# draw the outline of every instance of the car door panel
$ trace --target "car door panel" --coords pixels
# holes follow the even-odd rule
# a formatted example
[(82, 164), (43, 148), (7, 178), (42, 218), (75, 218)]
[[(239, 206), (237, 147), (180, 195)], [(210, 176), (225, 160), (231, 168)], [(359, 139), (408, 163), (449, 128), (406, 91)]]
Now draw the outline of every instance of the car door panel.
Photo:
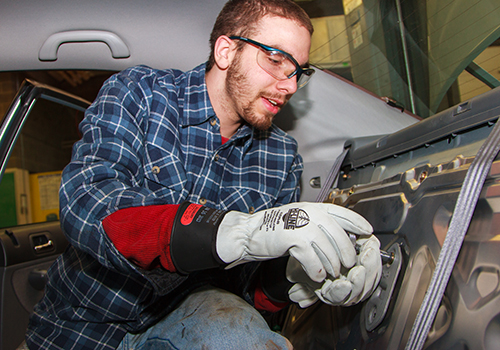
[[(371, 223), (383, 249), (396, 253), (396, 263), (384, 266), (381, 282), (376, 292), (364, 303), (349, 308), (333, 307), (318, 303), (308, 309), (291, 308), (285, 321), (284, 333), (297, 349), (404, 349), (417, 314), (434, 271), (464, 178), (475, 155), (500, 115), (498, 88), (400, 131), (351, 150), (343, 163), (337, 187), (331, 190), (327, 201), (349, 207), (366, 217)], [(498, 346), (497, 337), (500, 320), (500, 258), (498, 254), (500, 230), (497, 223), (500, 211), (499, 202), (500, 159), (498, 155), (487, 177), (450, 280), (425, 345), (426, 349), (492, 349)], [(355, 141), (346, 143), (346, 148), (356, 144)]]
[(0, 265), (0, 290), (1, 294), (0, 307), (0, 337), (1, 341), (0, 348), (4, 350), (15, 349), (24, 339), (24, 333), (28, 323), (29, 316), (35, 305), (43, 295), (47, 270), (60, 253), (61, 254), (67, 246), (67, 242), (62, 232), (58, 221), (52, 222), (2, 228), (0, 235), (0, 246), (1, 250)]

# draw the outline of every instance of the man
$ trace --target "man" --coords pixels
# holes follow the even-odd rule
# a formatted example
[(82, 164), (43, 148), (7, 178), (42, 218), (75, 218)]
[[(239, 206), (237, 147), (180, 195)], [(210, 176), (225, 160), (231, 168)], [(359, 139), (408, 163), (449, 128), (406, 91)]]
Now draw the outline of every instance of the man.
[[(295, 203), (299, 197), (299, 179), (303, 166), (295, 141), (272, 124), (272, 119), (295, 92), (314, 72), (307, 67), (312, 25), (306, 14), (291, 0), (231, 0), (225, 5), (216, 22), (211, 37), (211, 55), (208, 62), (188, 72), (134, 67), (112, 77), (104, 85), (81, 125), (83, 137), (74, 147), (72, 162), (64, 170), (60, 194), (61, 224), (71, 244), (50, 270), (45, 297), (36, 308), (28, 329), (27, 343), (30, 348), (64, 349), (195, 348), (234, 349), (276, 347), (291, 347), (286, 339), (270, 330), (256, 309), (276, 312), (291, 300), (305, 307), (319, 299), (333, 305), (350, 305), (367, 297), (378, 283), (381, 267), (377, 240), (371, 234), (371, 226), (360, 216), (346, 209), (327, 204)], [(361, 252), (358, 257), (346, 230), (358, 235)]]

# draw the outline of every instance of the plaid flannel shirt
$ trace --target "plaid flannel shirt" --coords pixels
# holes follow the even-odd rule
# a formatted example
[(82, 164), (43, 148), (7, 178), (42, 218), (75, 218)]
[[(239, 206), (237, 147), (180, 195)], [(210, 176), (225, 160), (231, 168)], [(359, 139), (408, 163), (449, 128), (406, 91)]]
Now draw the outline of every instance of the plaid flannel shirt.
[(205, 82), (205, 64), (185, 73), (177, 70), (156, 70), (142, 66), (130, 68), (111, 77), (103, 86), (80, 126), (83, 138), (74, 145), (72, 161), (64, 170), (60, 192), (61, 225), (70, 242), (68, 250), (60, 256), (51, 268), (44, 298), (36, 307), (28, 328), (27, 342), (31, 349), (115, 349), (126, 332), (143, 331), (169, 312), (183, 293), (181, 288), (187, 277), (161, 269), (144, 271), (125, 259), (115, 248), (105, 233), (101, 221), (108, 215), (120, 209), (129, 207), (180, 203), (186, 200), (219, 209), (251, 212), (299, 200), (299, 179), (303, 167), (301, 158), (297, 153), (297, 142), (275, 126), (266, 131), (258, 131), (244, 124), (226, 144), (221, 142), (220, 125), (209, 99)]

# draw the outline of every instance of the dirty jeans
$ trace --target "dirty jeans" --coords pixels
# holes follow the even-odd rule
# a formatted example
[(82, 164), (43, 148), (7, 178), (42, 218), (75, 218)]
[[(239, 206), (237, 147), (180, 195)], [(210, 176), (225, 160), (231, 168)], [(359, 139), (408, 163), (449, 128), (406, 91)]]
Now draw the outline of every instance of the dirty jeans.
[(137, 334), (127, 334), (119, 345), (118, 350), (125, 350), (134, 349), (138, 350), (185, 349), (216, 349), (220, 350), (229, 349), (292, 349), (290, 342), (278, 333), (271, 331), (263, 317), (255, 309), (242, 299), (233, 294), (223, 290), (211, 287), (204, 287), (190, 294), (177, 308), (158, 323), (143, 333)]

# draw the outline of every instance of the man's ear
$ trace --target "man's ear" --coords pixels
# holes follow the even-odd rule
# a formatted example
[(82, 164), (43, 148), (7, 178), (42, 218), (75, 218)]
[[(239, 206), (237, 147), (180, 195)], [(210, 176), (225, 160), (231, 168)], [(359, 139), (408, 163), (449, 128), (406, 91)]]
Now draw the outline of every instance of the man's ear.
[(215, 63), (218, 67), (218, 68), (222, 70), (226, 70), (230, 65), (234, 57), (236, 50), (236, 45), (233, 40), (226, 36), (222, 34), (216, 41), (214, 48), (214, 53)]

